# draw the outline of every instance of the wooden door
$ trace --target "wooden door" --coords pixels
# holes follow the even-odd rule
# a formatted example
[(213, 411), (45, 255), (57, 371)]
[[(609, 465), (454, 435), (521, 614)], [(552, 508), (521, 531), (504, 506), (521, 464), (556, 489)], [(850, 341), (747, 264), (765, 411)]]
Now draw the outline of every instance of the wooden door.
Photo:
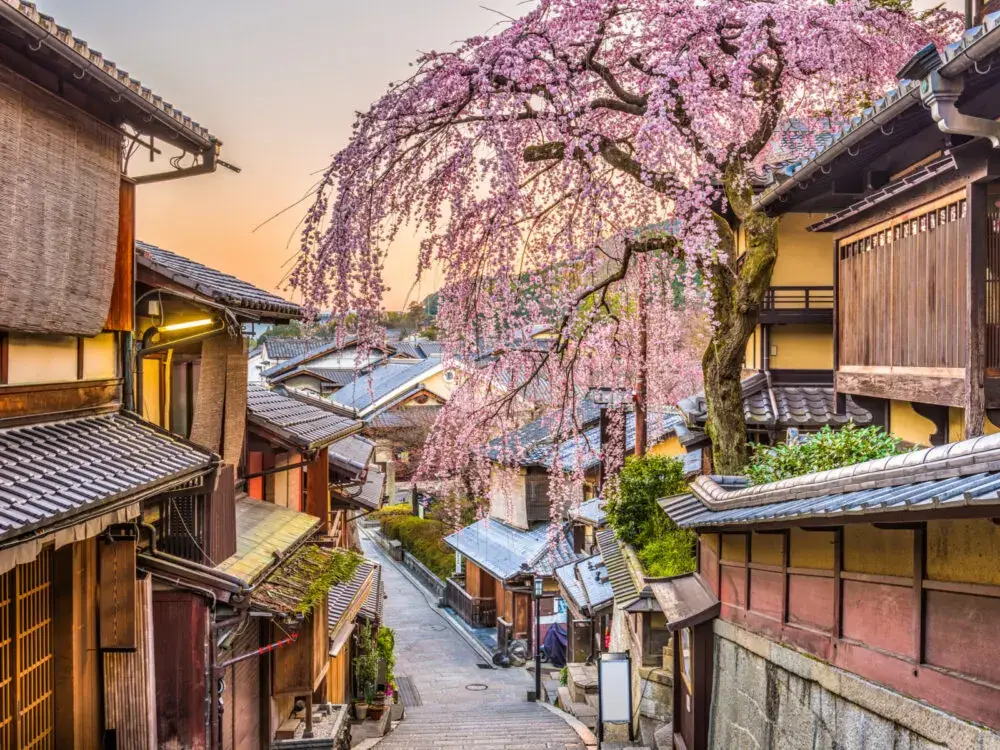
[[(260, 656), (255, 656), (236, 663), (227, 668), (224, 674), (225, 686), (222, 721), (223, 750), (257, 750), (260, 746)], [(259, 628), (255, 622), (251, 621), (245, 624), (245, 630), (234, 639), (230, 658), (251, 652), (259, 647)]]
[(679, 727), (681, 737), (687, 750), (694, 750), (694, 703), (693, 684), (694, 679), (693, 660), (693, 631), (689, 628), (683, 628), (675, 633), (675, 674), (678, 674), (680, 679), (674, 681), (679, 693), (679, 706), (675, 706), (676, 714), (679, 718)]
[(17, 748), (25, 750), (49, 750), (54, 747), (54, 682), (52, 628), (52, 554), (50, 549), (40, 554), (33, 562), (19, 566), (0, 577), (0, 710), (0, 748)]
[(674, 681), (674, 707), (675, 725), (674, 746), (686, 750), (703, 750), (707, 749), (712, 680), (713, 636), (712, 621), (689, 628), (682, 628), (674, 632), (674, 672), (677, 677)]

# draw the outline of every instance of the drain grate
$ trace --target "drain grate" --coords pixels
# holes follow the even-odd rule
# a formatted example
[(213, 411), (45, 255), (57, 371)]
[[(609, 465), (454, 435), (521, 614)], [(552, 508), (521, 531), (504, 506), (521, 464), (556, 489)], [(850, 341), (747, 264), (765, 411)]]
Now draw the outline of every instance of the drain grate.
[(482, 662), (480, 662), (475, 665), (480, 669), (487, 670), (494, 668), (489, 664)]
[(465, 685), (466, 690), (473, 691), (484, 691), (488, 690), (488, 685), (481, 683), (473, 683)]
[(400, 693), (400, 699), (404, 707), (417, 707), (423, 705), (418, 691), (411, 678), (407, 676), (396, 674), (396, 683)]

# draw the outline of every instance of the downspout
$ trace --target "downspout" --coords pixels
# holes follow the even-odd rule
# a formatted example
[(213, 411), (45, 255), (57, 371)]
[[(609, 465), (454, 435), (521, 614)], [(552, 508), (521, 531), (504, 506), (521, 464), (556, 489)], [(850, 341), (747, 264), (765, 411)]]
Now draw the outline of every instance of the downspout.
[(1000, 148), (1000, 122), (985, 118), (975, 117), (964, 114), (957, 109), (956, 102), (964, 89), (964, 79), (945, 78), (935, 69), (921, 83), (921, 99), (930, 109), (931, 114), (942, 132), (949, 134), (970, 136), (974, 138), (988, 138), (994, 148)]

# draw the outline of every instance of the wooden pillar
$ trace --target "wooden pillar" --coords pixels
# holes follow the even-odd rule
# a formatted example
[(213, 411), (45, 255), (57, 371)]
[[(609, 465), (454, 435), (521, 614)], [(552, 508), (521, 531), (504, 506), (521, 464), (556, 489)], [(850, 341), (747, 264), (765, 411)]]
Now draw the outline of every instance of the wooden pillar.
[(838, 527), (834, 532), (834, 559), (833, 563), (834, 599), (834, 612), (832, 634), (835, 647), (841, 636), (842, 628), (842, 610), (843, 588), (841, 574), (843, 567), (843, 527)]
[(985, 408), (984, 381), (985, 357), (986, 237), (987, 210), (986, 201), (986, 185), (973, 183), (967, 187), (968, 237), (968, 248), (966, 268), (966, 303), (967, 339), (965, 343), (966, 365), (964, 412), (965, 438), (981, 436), (984, 430)]
[(64, 546), (54, 552), (53, 563), (53, 639), (55, 715), (55, 746), (69, 750), (99, 750), (102, 724), (100, 702), (97, 606), (97, 540), (93, 538)]
[(315, 458), (307, 467), (307, 499), (306, 512), (321, 519), (319, 530), (325, 533), (329, 527), (330, 504), (329, 495), (329, 457), (327, 447), (319, 450)]
[(923, 624), (924, 620), (924, 599), (922, 586), (925, 574), (925, 556), (926, 524), (920, 524), (913, 529), (913, 552), (914, 556), (913, 567), (914, 580), (913, 589), (913, 637), (912, 656), (915, 663), (920, 665), (923, 661), (924, 651)]

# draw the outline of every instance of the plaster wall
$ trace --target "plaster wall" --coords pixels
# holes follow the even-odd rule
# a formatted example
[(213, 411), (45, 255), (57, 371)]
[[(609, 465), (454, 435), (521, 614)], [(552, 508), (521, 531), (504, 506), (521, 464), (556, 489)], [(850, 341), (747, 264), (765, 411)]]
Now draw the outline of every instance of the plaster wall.
[(432, 393), (447, 401), (456, 387), (457, 379), (454, 375), (450, 381), (445, 379), (445, 373), (448, 371), (439, 371), (422, 381), (425, 388)]
[(799, 748), (925, 750), (940, 748), (1000, 750), (1000, 735), (813, 659), (721, 620), (715, 620), (715, 663), (709, 745), (712, 749), (749, 748), (795, 750)]
[(647, 453), (650, 455), (675, 456), (682, 456), (687, 452), (676, 435), (671, 435), (657, 443), (648, 449)]
[(933, 422), (917, 413), (913, 408), (911, 403), (907, 401), (889, 401), (889, 422), (890, 432), (897, 438), (917, 445), (930, 446), (930, 436), (936, 432), (936, 428)]
[(23, 335), (11, 332), (8, 339), (8, 385), (36, 384), (77, 381), (77, 338), (70, 336), (36, 335)]
[(116, 360), (117, 356), (114, 333), (106, 333), (90, 338), (83, 338), (84, 359), (83, 368), (83, 380), (98, 379), (110, 379), (116, 377), (117, 373)]
[(828, 325), (812, 324), (772, 325), (769, 338), (769, 345), (774, 353), (769, 356), (769, 365), (771, 369), (803, 369), (830, 370), (833, 366), (833, 348), (832, 327)]
[(489, 498), (490, 502), (490, 516), (517, 528), (528, 529), (526, 502), (526, 482), (524, 470), (511, 471), (494, 468), (491, 474), (491, 478)]

